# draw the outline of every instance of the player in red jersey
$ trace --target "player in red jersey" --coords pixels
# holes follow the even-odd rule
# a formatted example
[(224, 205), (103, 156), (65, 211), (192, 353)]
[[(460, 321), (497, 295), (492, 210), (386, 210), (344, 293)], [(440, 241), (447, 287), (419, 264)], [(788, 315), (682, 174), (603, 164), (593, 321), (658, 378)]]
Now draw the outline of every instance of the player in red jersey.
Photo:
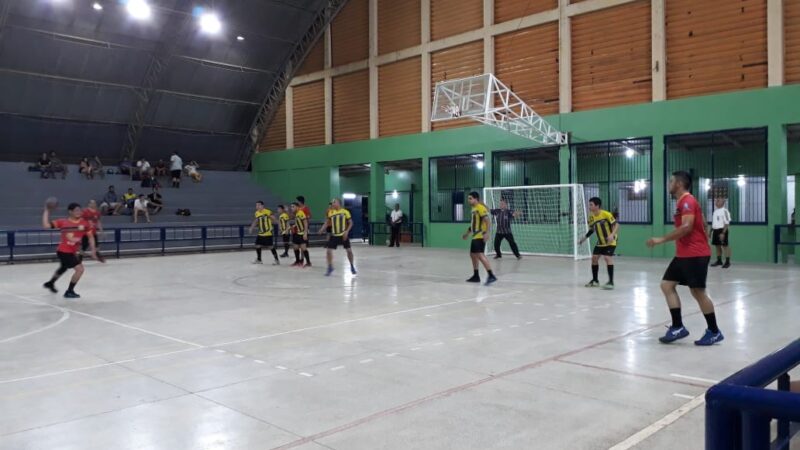
[(670, 343), (688, 336), (689, 332), (682, 323), (681, 304), (676, 288), (678, 284), (688, 286), (704, 315), (708, 327), (703, 337), (695, 342), (696, 345), (707, 346), (722, 341), (724, 337), (717, 325), (713, 303), (706, 291), (706, 282), (711, 250), (706, 238), (705, 223), (701, 207), (690, 191), (692, 184), (691, 175), (684, 171), (673, 172), (669, 185), (669, 192), (677, 201), (677, 207), (674, 216), (675, 229), (665, 236), (652, 238), (647, 241), (648, 248), (670, 241), (676, 241), (676, 255), (665, 272), (661, 284), (672, 318), (672, 324), (664, 336), (658, 339), (663, 343)]
[(90, 250), (92, 257), (96, 258), (96, 252), (94, 236), (88, 233), (91, 227), (90, 223), (82, 218), (82, 210), (79, 204), (71, 203), (68, 207), (68, 218), (50, 221), (50, 208), (55, 206), (48, 204), (43, 211), (42, 220), (42, 226), (47, 229), (61, 229), (61, 241), (57, 248), (57, 255), (61, 265), (56, 271), (51, 280), (45, 283), (44, 287), (54, 293), (58, 292), (54, 283), (69, 269), (74, 269), (74, 273), (70, 281), (69, 288), (64, 294), (64, 298), (81, 298), (74, 289), (84, 272), (84, 267), (78, 255), (79, 246), (84, 236), (88, 236)]
[(82, 218), (88, 222), (91, 226), (87, 234), (83, 236), (81, 243), (81, 256), (89, 249), (89, 235), (91, 234), (95, 239), (96, 256), (98, 261), (104, 262), (104, 258), (99, 251), (99, 241), (97, 233), (99, 231), (103, 231), (100, 212), (97, 208), (97, 204), (95, 200), (90, 200), (87, 204), (86, 208), (82, 210)]

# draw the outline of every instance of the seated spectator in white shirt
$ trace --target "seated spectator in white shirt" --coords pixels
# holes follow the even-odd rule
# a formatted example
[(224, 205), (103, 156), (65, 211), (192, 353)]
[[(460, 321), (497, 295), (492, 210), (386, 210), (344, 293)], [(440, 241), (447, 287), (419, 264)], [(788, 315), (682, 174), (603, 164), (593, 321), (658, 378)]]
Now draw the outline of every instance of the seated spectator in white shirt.
[(139, 172), (141, 180), (142, 179), (150, 178), (152, 176), (151, 171), (151, 165), (146, 159), (142, 158), (137, 163), (137, 168)]
[(138, 223), (138, 216), (140, 212), (143, 213), (146, 219), (147, 223), (152, 223), (149, 216), (148, 205), (148, 201), (144, 195), (140, 194), (134, 203), (133, 223)]
[(200, 174), (198, 170), (199, 169), (199, 165), (196, 161), (192, 161), (184, 167), (188, 175), (192, 178), (193, 182), (198, 183), (202, 181), (202, 174)]

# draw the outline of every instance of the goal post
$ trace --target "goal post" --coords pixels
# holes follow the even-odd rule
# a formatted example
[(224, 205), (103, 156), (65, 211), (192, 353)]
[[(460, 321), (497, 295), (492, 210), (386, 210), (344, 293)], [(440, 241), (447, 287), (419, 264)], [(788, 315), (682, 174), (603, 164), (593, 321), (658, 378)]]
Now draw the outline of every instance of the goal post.
[[(591, 257), (590, 245), (588, 240), (582, 245), (578, 243), (588, 230), (586, 201), (582, 184), (566, 184), (564, 185), (550, 185), (483, 188), (484, 201), (490, 210), (499, 210), (501, 200), (505, 201), (508, 209), (514, 212), (515, 216), (511, 221), (511, 231), (521, 253), (529, 255), (571, 257), (577, 260)], [(497, 216), (492, 213), (492, 231), (486, 250), (488, 254), (494, 252), (494, 244), (497, 231)], [(501, 248), (504, 253), (510, 253), (508, 242), (503, 242)]]

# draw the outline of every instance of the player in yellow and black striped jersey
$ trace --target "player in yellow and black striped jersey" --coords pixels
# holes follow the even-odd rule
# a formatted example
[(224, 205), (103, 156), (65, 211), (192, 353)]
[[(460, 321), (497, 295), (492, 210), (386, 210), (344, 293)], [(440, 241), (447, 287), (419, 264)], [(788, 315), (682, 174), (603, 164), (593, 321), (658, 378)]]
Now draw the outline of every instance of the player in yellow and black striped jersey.
[(479, 263), (482, 263), (487, 272), (487, 285), (494, 283), (497, 279), (494, 275), (489, 261), (485, 254), (486, 241), (490, 238), (491, 230), (490, 212), (484, 203), (480, 201), (480, 195), (474, 191), (468, 195), (468, 202), (472, 208), (471, 215), (471, 222), (467, 232), (462, 235), (462, 239), (466, 240), (471, 237), (470, 256), (473, 268), (473, 276), (465, 281), (477, 283), (480, 283), (479, 268)]
[(269, 247), (274, 258), (274, 265), (280, 264), (276, 248), (274, 244), (273, 227), (274, 229), (274, 216), (271, 210), (267, 209), (262, 201), (256, 202), (256, 209), (253, 222), (251, 223), (250, 230), (251, 234), (257, 228), (258, 232), (255, 244), (257, 258), (253, 264), (262, 264), (262, 247)]
[[(307, 248), (309, 231), (309, 224), (307, 215), (298, 202), (291, 203), (291, 210), (294, 215), (295, 220), (294, 233), (292, 237), (292, 241), (294, 245), (295, 261), (292, 267), (311, 267), (310, 256)], [(303, 263), (303, 258), (305, 258), (305, 266)]]
[(290, 221), (291, 219), (289, 215), (286, 210), (285, 206), (282, 204), (278, 206), (278, 213), (279, 231), (282, 237), (283, 242), (284, 246), (284, 252), (280, 255), (281, 259), (289, 256), (288, 252), (290, 247), (291, 231)]
[(358, 274), (354, 265), (354, 258), (349, 237), (349, 233), (353, 225), (352, 217), (349, 211), (342, 207), (339, 199), (336, 198), (331, 201), (330, 206), (326, 214), (326, 222), (321, 233), (326, 227), (330, 234), (328, 241), (326, 254), (328, 265), (326, 276), (330, 276), (334, 269), (333, 264), (333, 252), (341, 244), (346, 251), (350, 264), (350, 268), (353, 275)]
[(585, 237), (580, 240), (578, 244), (583, 244), (593, 233), (597, 236), (597, 242), (593, 250), (592, 263), (592, 279), (585, 287), (595, 287), (599, 286), (599, 260), (601, 256), (605, 259), (607, 266), (609, 281), (603, 288), (609, 290), (614, 288), (614, 263), (613, 258), (616, 248), (619, 229), (619, 225), (613, 215), (608, 211), (601, 209), (602, 202), (599, 197), (594, 197), (589, 200), (589, 217), (588, 221), (589, 229)]

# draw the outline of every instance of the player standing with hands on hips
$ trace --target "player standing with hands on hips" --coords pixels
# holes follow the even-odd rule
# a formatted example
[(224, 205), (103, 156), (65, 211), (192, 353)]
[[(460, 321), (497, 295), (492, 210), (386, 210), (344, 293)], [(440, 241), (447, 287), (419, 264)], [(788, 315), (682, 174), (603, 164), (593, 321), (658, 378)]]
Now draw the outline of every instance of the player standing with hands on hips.
[(472, 277), (466, 280), (467, 282), (480, 283), (479, 268), (479, 262), (482, 263), (487, 272), (488, 277), (486, 283), (488, 285), (493, 283), (498, 280), (493, 273), (490, 263), (485, 254), (486, 243), (489, 238), (491, 230), (490, 215), (488, 208), (480, 200), (480, 195), (474, 191), (468, 195), (468, 202), (472, 208), (470, 228), (462, 235), (462, 239), (466, 240), (471, 236), (470, 256), (474, 272)]
[(714, 306), (706, 291), (706, 282), (711, 251), (706, 236), (702, 209), (690, 190), (692, 184), (691, 175), (684, 171), (678, 171), (673, 173), (669, 183), (669, 192), (677, 201), (677, 208), (674, 215), (675, 230), (662, 237), (655, 237), (647, 240), (647, 246), (651, 248), (669, 241), (676, 241), (676, 255), (666, 270), (660, 285), (670, 310), (672, 324), (664, 336), (658, 339), (663, 343), (670, 343), (686, 337), (691, 333), (683, 326), (680, 300), (676, 288), (678, 284), (688, 286), (692, 295), (697, 302), (706, 320), (708, 327), (703, 337), (695, 342), (696, 345), (709, 346), (721, 341), (725, 338), (717, 326)]

